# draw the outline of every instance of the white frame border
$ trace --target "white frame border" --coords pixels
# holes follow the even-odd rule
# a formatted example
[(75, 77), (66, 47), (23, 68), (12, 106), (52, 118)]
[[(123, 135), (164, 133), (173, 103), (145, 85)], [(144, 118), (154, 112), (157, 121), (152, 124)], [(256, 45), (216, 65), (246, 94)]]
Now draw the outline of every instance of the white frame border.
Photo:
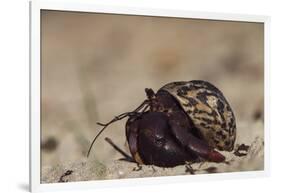
[[(30, 171), (29, 180), (31, 192), (35, 192), (57, 190), (69, 190), (87, 188), (112, 188), (120, 186), (129, 186), (142, 185), (176, 183), (181, 183), (189, 181), (219, 180), (249, 178), (265, 176), (269, 176), (270, 172), (270, 161), (269, 157), (270, 151), (269, 129), (270, 127), (269, 102), (270, 84), (269, 80), (270, 70), (270, 60), (269, 53), (270, 43), (269, 39), (270, 29), (270, 17), (266, 16), (217, 13), (188, 11), (184, 10), (167, 10), (161, 9), (139, 8), (120, 6), (106, 6), (102, 5), (71, 2), (33, 1), (30, 4), (30, 102), (30, 133), (29, 137), (30, 161)], [(62, 183), (40, 184), (40, 126), (40, 71), (40, 13), (41, 9), (68, 11), (118, 14), (152, 16), (187, 18), (199, 19), (218, 20), (234, 21), (255, 22), (264, 23), (264, 87), (265, 123), (264, 128), (265, 144), (264, 171), (255, 171), (213, 174), (209, 174), (190, 176), (156, 177), (140, 178), (132, 179), (92, 181)]]

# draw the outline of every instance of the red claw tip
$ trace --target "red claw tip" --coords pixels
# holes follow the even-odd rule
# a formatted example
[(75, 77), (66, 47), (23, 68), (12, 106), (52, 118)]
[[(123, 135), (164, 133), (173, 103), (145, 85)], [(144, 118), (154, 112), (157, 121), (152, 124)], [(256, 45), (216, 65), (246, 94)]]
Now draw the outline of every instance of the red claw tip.
[(217, 162), (221, 162), (225, 161), (225, 156), (224, 156), (220, 153), (214, 150), (210, 152), (208, 158), (210, 161)]

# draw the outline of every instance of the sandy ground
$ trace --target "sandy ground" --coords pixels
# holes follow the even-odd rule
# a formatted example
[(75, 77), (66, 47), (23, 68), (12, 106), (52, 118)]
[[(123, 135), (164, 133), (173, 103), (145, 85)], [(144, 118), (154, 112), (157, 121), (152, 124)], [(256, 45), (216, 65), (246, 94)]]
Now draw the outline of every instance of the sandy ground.
[[(263, 119), (263, 59), (263, 25), (258, 23), (227, 22), (202, 20), (190, 20), (129, 16), (116, 16), (100, 14), (90, 14), (44, 11), (42, 15), (42, 83), (41, 160), (42, 166), (41, 179), (42, 183), (48, 183), (62, 181), (72, 181), (169, 175), (173, 175), (243, 171), (263, 169), (264, 130)], [(124, 125), (126, 120), (118, 122), (108, 128), (96, 143), (91, 153), (91, 157), (86, 160), (86, 155), (90, 142), (100, 129), (96, 122), (106, 122), (112, 119), (115, 115), (132, 110), (140, 104), (145, 98), (144, 88), (150, 87), (156, 90), (168, 82), (199, 79), (209, 81), (218, 87), (224, 94), (235, 113), (237, 126), (237, 136), (236, 147), (242, 144), (249, 145), (249, 149), (244, 156), (237, 156), (232, 152), (222, 152), (227, 158), (228, 163), (217, 164), (213, 163), (192, 164), (193, 172), (188, 170), (186, 165), (167, 169), (148, 166), (144, 166), (138, 171), (136, 164), (118, 160), (122, 157), (107, 143), (102, 139), (109, 137), (121, 148), (128, 151), (125, 136)]]
[[(66, 163), (53, 166), (44, 166), (42, 170), (42, 183), (64, 182), (75, 181), (100, 180), (111, 179), (136, 178), (158, 176), (194, 175), (197, 174), (213, 173), (230, 172), (263, 170), (264, 165), (263, 161), (264, 157), (263, 124), (262, 122), (255, 122), (257, 123), (245, 124), (240, 128), (247, 129), (255, 129), (254, 133), (250, 138), (245, 136), (238, 136), (237, 143), (234, 152), (220, 152), (226, 156), (226, 162), (224, 163), (203, 162), (197, 163), (189, 163), (171, 168), (164, 168), (148, 165), (139, 165), (121, 160), (111, 160), (111, 162), (105, 165), (95, 159), (82, 159), (75, 162)], [(243, 144), (250, 147), (245, 151), (239, 151), (240, 154), (235, 153), (239, 146), (243, 146)]]

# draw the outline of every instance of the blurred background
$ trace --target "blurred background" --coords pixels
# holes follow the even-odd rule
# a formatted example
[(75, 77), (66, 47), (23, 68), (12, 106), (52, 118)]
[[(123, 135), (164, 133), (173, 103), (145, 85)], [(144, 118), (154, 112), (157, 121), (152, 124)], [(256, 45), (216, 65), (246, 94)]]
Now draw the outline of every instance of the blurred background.
[[(238, 134), (251, 137), (253, 130), (239, 129), (246, 122), (252, 122), (263, 119), (264, 81), (264, 25), (259, 23), (220, 21), (155, 17), (134, 16), (55, 11), (44, 10), (41, 14), (42, 45), (41, 56), (42, 79), (41, 118), (42, 131), (41, 142), (41, 160), (42, 166), (50, 166), (84, 159), (91, 141), (100, 129), (96, 122), (107, 122), (117, 115), (134, 109), (146, 98), (144, 88), (151, 88), (156, 91), (165, 84), (174, 81), (187, 81), (195, 79), (207, 80), (217, 86), (224, 94), (234, 111), (236, 118)], [(92, 159), (96, 159), (105, 164), (110, 161), (122, 157), (103, 139), (108, 136), (121, 148), (127, 151), (124, 126), (126, 121), (125, 119), (110, 126), (102, 135), (96, 143), (91, 152)]]

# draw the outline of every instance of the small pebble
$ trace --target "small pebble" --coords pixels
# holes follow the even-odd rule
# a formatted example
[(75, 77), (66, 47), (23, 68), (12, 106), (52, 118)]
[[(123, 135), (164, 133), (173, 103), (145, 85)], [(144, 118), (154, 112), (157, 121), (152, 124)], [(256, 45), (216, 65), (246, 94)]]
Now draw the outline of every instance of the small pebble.
[(125, 174), (123, 170), (118, 170), (118, 177), (120, 178), (125, 177)]

